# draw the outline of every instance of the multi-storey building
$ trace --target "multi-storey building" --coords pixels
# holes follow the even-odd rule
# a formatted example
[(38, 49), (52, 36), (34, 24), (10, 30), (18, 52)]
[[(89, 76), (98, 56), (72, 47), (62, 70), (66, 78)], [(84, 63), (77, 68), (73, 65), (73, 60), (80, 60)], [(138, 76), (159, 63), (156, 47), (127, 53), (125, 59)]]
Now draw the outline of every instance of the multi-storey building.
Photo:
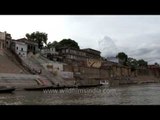
[(38, 44), (32, 41), (30, 41), (25, 38), (20, 38), (22, 39), (12, 40), (11, 46), (11, 50), (13, 51), (17, 54), (21, 56), (22, 56), (26, 57), (29, 52), (32, 52), (33, 54), (37, 53), (38, 49)]
[(6, 32), (0, 32), (0, 50), (3, 50), (5, 48), (10, 48), (11, 41), (12, 39), (11, 34), (10, 34), (5, 31)]

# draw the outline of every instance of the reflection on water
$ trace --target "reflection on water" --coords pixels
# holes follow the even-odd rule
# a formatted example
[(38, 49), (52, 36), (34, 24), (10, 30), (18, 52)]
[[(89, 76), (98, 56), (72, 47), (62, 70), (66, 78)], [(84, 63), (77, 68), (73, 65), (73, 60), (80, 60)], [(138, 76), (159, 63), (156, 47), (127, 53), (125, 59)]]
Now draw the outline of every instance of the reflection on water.
[(0, 94), (0, 104), (3, 105), (143, 105), (160, 104), (160, 99), (159, 101), (160, 95), (160, 84), (145, 84), (141, 85), (128, 85), (108, 88), (104, 86), (92, 88), (76, 89), (53, 90), (39, 91), (15, 91), (14, 93), (8, 94)]

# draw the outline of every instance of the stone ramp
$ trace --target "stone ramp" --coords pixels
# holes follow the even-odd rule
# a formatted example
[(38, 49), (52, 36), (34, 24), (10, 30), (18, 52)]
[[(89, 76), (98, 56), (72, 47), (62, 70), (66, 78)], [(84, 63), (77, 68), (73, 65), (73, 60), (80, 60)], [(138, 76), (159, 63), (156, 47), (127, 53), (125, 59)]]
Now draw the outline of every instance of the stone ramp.
[(59, 76), (55, 75), (54, 75), (43, 67), (43, 64), (46, 63), (54, 63), (54, 61), (49, 60), (41, 55), (39, 54), (38, 56), (34, 55), (36, 56), (32, 57), (32, 59), (36, 65), (38, 65), (42, 71), (42, 74), (41, 75), (45, 77), (50, 81), (51, 81), (53, 85), (57, 85), (64, 86), (69, 84), (70, 86), (71, 84), (68, 83), (74, 83), (72, 82), (68, 82)]
[(3, 50), (3, 54), (0, 54), (0, 73), (19, 73), (26, 74), (30, 74), (16, 59), (15, 57), (9, 50), (5, 49)]
[(34, 86), (42, 85), (51, 86), (52, 84), (47, 80), (43, 77), (38, 75), (34, 75), (22, 74), (14, 74), (0, 73), (0, 86), (13, 86), (17, 88), (31, 87)]
[(24, 69), (22, 69), (7, 57), (4, 55), (0, 55), (0, 73), (26, 73), (22, 70)]

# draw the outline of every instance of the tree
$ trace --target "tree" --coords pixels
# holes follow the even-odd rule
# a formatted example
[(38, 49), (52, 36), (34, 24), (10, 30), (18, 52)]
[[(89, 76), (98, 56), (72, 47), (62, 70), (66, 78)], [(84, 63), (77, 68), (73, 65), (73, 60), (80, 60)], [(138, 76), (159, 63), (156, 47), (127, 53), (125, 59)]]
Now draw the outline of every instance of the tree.
[(52, 44), (50, 41), (47, 45), (47, 48), (55, 47), (59, 44), (58, 43), (57, 41), (53, 41)]
[(41, 48), (42, 50), (43, 44), (47, 44), (48, 37), (46, 33), (37, 31), (30, 34), (28, 32), (26, 35), (27, 39), (38, 43), (38, 47), (40, 50)]
[(138, 62), (138, 66), (141, 67), (147, 67), (148, 63), (149, 62), (142, 60), (144, 59), (141, 59), (136, 62)]
[(64, 39), (60, 41), (56, 47), (57, 48), (67, 47), (70, 48), (80, 49), (80, 48), (77, 42), (71, 39)]
[(154, 65), (159, 67), (160, 65), (156, 62), (155, 61)]
[(127, 65), (127, 61), (128, 57), (124, 52), (119, 52), (116, 57), (119, 59), (119, 63), (124, 64), (122, 65)]
[(136, 68), (137, 70), (138, 64), (138, 63), (136, 59), (132, 58), (129, 57), (127, 60), (127, 65), (132, 68), (131, 69), (133, 72)]

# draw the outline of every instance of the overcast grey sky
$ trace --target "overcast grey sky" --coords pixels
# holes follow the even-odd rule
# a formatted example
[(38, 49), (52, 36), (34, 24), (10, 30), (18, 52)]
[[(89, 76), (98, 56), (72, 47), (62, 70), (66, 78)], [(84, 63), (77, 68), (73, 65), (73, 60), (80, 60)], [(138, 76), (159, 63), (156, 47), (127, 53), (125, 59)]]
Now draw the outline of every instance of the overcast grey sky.
[(119, 52), (124, 51), (129, 57), (133, 57), (137, 59), (141, 59), (142, 58), (150, 63), (156, 62), (160, 63), (160, 55), (159, 57), (160, 49), (160, 15), (101, 15), (39, 15), (41, 16), (35, 15), (9, 15), (11, 16), (4, 15), (0, 15), (0, 31), (2, 32), (6, 31), (11, 34), (13, 39), (24, 38), (26, 33), (31, 33), (37, 31), (44, 32), (48, 34), (48, 42), (51, 42), (55, 40), (59, 41), (65, 38), (70, 38), (74, 40), (79, 44), (80, 48), (91, 48), (101, 50), (103, 56), (109, 57), (110, 56), (115, 56)]

